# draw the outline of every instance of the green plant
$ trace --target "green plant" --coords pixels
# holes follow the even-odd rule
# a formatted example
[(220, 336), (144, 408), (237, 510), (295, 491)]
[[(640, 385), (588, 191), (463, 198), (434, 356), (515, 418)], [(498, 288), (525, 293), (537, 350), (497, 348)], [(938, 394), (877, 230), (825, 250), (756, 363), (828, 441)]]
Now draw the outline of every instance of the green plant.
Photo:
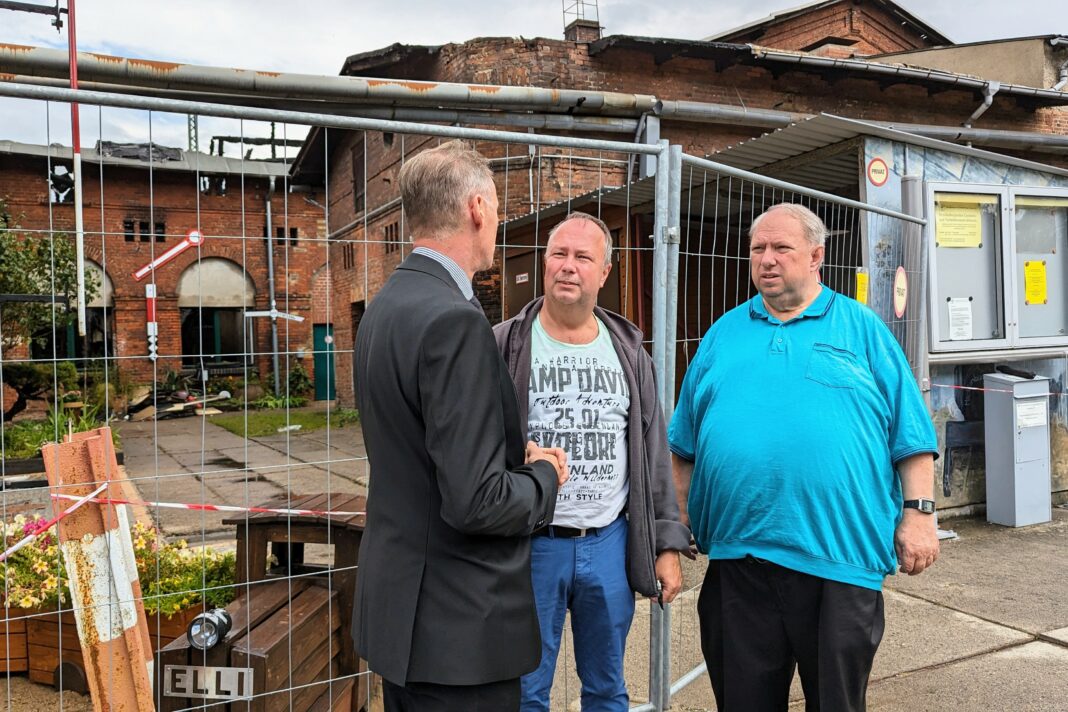
[[(204, 600), (211, 606), (225, 606), (233, 599), (236, 561), (234, 552), (221, 553), (209, 548), (190, 549), (184, 540), (170, 543), (164, 541), (158, 530), (138, 522), (131, 527), (131, 534), (136, 566), (141, 584), (146, 614), (171, 616)], [(69, 588), (54, 529), (40, 534), (35, 541), (21, 549), (0, 565), (3, 587), (0, 592), (5, 608), (34, 609), (57, 607), (70, 600)], [(44, 518), (36, 515), (28, 518), (18, 514), (11, 522), (2, 524), (6, 548), (39, 529)]]
[(41, 400), (56, 389), (64, 391), (77, 387), (78, 376), (75, 366), (72, 362), (40, 363), (15, 362), (4, 366), (4, 384), (16, 391), (16, 397), (9, 408), (3, 412), (2, 420), (6, 423), (26, 409), (29, 400)]
[(272, 409), (295, 408), (301, 407), (307, 404), (307, 399), (299, 396), (289, 396), (269, 394), (265, 394), (264, 396), (249, 403), (251, 407), (259, 409)]
[(188, 390), (191, 379), (187, 376), (178, 371), (171, 369), (166, 372), (163, 379), (158, 385), (158, 390), (161, 395), (168, 394), (183, 390)]
[[(75, 239), (64, 233), (47, 234), (18, 231), (18, 219), (9, 216), (6, 204), (0, 199), (0, 279), (0, 294), (17, 294), (51, 296), (56, 302), (18, 302), (5, 304), (0, 329), (0, 340), (4, 349), (31, 342), (42, 325), (50, 325), (53, 330), (61, 331), (76, 318), (76, 311), (62, 307), (64, 301), (69, 305), (77, 295), (78, 274)], [(93, 300), (100, 291), (100, 280), (91, 272), (87, 272), (84, 282), (86, 300)]]
[(61, 407), (57, 409), (50, 403), (45, 422), (49, 431), (57, 434), (61, 437), (69, 432), (83, 432), (100, 427), (99, 416), (101, 409), (99, 405), (85, 404), (79, 412), (73, 412)]
[(299, 362), (291, 365), (289, 369), (288, 378), (288, 392), (292, 395), (303, 395), (311, 391), (314, 386), (307, 372)]
[(332, 412), (332, 422), (339, 427), (343, 427), (350, 424), (358, 423), (360, 418), (359, 410), (341, 407), (337, 407)]
[(301, 434), (327, 427), (326, 411), (294, 411), (266, 410), (237, 413), (230, 413), (213, 416), (210, 422), (242, 437), (260, 437), (274, 435), (282, 428), (298, 426)]
[(228, 376), (217, 376), (209, 379), (206, 386), (206, 392), (210, 395), (216, 395), (223, 391), (233, 394), (244, 387), (244, 380), (229, 374)]
[(86, 402), (99, 409), (105, 410), (110, 413), (114, 412), (117, 393), (117, 389), (114, 383), (99, 381), (90, 386), (88, 390)]
[(31, 421), (22, 421), (10, 424), (5, 424), (3, 432), (3, 454), (5, 459), (19, 459), (32, 458), (38, 454), (43, 443), (55, 441), (62, 436), (45, 420), (33, 420)]
[[(99, 427), (100, 407), (90, 405), (84, 406), (80, 413), (65, 409), (61, 404), (58, 409), (49, 403), (47, 417), (42, 420), (24, 420), (4, 426), (3, 437), (3, 453), (5, 458), (14, 459), (32, 458), (38, 455), (44, 443), (61, 441), (70, 432), (82, 432)], [(116, 448), (120, 447), (118, 431), (112, 430), (112, 438)]]

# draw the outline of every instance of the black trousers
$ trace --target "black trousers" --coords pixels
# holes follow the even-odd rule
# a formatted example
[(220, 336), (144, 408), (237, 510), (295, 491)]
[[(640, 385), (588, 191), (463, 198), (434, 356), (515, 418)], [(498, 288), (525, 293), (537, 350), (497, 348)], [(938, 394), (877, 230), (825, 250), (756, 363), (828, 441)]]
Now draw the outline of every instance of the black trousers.
[(702, 646), (719, 712), (786, 712), (795, 665), (806, 697), (806, 712), (863, 712), (866, 708), (866, 690), (873, 659), (885, 629), (882, 592), (823, 579), (791, 570), (751, 557), (743, 559), (710, 561), (698, 603)]
[(385, 712), (518, 712), (520, 704), (520, 679), (514, 679), (478, 685), (460, 686), (418, 682), (410, 682), (404, 687), (383, 680), (383, 699)]

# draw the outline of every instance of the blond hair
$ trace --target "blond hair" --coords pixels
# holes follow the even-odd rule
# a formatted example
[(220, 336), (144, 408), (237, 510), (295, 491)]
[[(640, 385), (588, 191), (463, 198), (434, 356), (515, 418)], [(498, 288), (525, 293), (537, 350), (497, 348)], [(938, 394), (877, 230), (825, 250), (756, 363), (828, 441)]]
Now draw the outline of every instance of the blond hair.
[(464, 211), (469, 199), (476, 193), (495, 191), (492, 171), (486, 158), (463, 140), (452, 140), (418, 154), (406, 162), (399, 172), (399, 184), (402, 202), (409, 233), (420, 238), (440, 238), (458, 230), (464, 225)]

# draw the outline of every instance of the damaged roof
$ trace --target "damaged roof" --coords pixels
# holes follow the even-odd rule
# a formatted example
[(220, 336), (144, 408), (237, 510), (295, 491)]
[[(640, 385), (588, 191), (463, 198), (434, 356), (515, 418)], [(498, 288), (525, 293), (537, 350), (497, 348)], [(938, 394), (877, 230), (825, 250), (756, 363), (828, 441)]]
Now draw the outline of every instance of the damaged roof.
[[(155, 170), (194, 172), (217, 175), (222, 174), (284, 178), (287, 172), (288, 165), (280, 161), (260, 161), (211, 155), (155, 145), (150, 148), (147, 144), (121, 144), (104, 141), (102, 146), (82, 149), (81, 155), (84, 162), (144, 169), (150, 166)], [(0, 155), (16, 155), (47, 158), (55, 160), (74, 160), (71, 147), (58, 144), (46, 145), (30, 144), (0, 139)]]

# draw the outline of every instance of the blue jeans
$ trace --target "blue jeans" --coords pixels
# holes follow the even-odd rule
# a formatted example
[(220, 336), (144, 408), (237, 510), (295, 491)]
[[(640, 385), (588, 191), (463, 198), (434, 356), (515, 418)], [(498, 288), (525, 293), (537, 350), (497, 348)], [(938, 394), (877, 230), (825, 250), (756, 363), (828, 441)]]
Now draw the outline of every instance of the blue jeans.
[(539, 669), (521, 678), (522, 712), (547, 712), (566, 611), (570, 609), (577, 672), (581, 681), (582, 712), (624, 712), (630, 705), (623, 672), (625, 646), (635, 607), (635, 599), (626, 576), (627, 521), (621, 517), (610, 525), (584, 538), (557, 538), (550, 535), (537, 536), (532, 539), (532, 578), (542, 641), (542, 655)]

